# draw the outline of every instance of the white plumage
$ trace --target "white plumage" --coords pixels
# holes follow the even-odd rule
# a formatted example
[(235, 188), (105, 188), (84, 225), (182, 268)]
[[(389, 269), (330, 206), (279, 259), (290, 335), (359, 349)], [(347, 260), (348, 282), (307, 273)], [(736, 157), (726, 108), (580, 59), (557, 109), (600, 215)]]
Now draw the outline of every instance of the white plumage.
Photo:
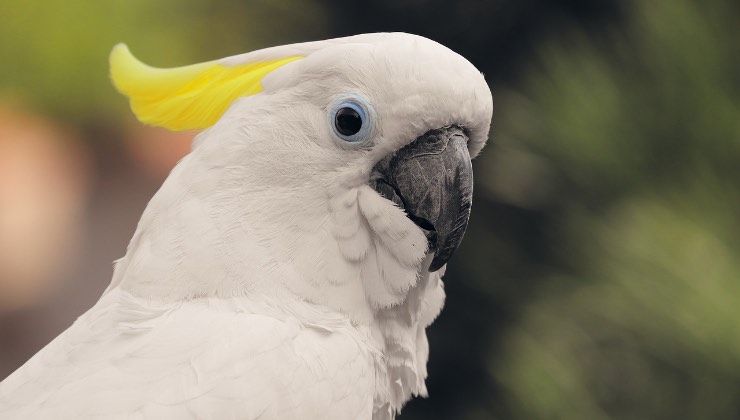
[[(368, 186), (375, 164), (430, 130), (453, 125), (465, 128), (471, 157), (479, 152), (487, 138), (492, 110), (491, 94), (481, 74), (463, 58), (435, 42), (416, 36), (395, 33), (366, 35), (272, 48), (217, 61), (225, 67), (295, 56), (302, 57), (270, 72), (261, 81), (262, 92), (237, 98), (215, 124), (198, 135), (191, 153), (179, 163), (148, 205), (124, 257), (116, 263), (113, 281), (96, 305), (0, 385), (0, 418), (253, 419), (390, 419), (412, 395), (424, 395), (428, 349), (425, 330), (442, 308), (444, 297), (440, 271), (427, 272), (431, 258), (424, 232), (395, 204)], [(359, 94), (371, 103), (372, 140), (362, 147), (339, 145), (326, 116), (338, 95)]]

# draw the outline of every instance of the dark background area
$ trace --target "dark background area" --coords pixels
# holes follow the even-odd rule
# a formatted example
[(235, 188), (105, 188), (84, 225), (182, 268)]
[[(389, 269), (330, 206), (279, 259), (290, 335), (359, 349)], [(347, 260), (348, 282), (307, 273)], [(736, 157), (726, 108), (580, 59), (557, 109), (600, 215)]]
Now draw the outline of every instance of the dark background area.
[(400, 31), (424, 35), (464, 55), (484, 73), (494, 94), (495, 108), (490, 144), (474, 162), (476, 181), (472, 219), (462, 246), (447, 268), (445, 309), (430, 329), (429, 399), (414, 399), (404, 410), (401, 419), (734, 419), (740, 417), (740, 142), (740, 4), (729, 0), (584, 1), (425, 0), (360, 2), (332, 1), (189, 1), (67, 2), (52, 0), (43, 5), (11, 0), (0, 4), (0, 258), (0, 378), (4, 378), (90, 307), (110, 281), (113, 260), (121, 256), (145, 205), (179, 157), (186, 153), (192, 136), (139, 126), (107, 79), (107, 54), (115, 43), (124, 41), (148, 64), (165, 67), (204, 61), (273, 45), (369, 32)]

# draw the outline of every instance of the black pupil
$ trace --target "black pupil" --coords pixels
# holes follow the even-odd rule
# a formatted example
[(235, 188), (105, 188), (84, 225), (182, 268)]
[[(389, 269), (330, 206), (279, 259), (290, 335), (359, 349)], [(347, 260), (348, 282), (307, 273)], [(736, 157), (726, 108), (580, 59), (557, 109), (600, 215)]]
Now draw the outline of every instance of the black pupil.
[(359, 132), (362, 126), (362, 119), (357, 111), (348, 107), (338, 109), (335, 120), (335, 126), (339, 133), (345, 136), (351, 136)]

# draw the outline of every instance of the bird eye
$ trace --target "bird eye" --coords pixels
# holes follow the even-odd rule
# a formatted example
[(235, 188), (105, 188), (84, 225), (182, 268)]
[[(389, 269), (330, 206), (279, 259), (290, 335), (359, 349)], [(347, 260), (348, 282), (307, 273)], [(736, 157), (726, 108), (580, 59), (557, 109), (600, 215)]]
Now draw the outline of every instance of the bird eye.
[(348, 95), (339, 98), (335, 105), (331, 107), (331, 111), (329, 115), (331, 127), (338, 138), (345, 144), (349, 143), (355, 145), (364, 144), (371, 137), (372, 125), (370, 119), (371, 114), (370, 106), (366, 104), (366, 100), (358, 95)]
[(338, 110), (335, 116), (335, 126), (339, 134), (349, 137), (358, 133), (362, 127), (363, 120), (358, 111), (353, 107), (343, 107)]

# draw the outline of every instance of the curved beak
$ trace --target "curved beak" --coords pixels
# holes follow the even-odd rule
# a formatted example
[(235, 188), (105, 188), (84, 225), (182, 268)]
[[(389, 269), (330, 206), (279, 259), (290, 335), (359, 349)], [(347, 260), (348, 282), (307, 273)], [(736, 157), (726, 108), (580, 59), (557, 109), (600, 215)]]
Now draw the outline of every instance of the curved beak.
[(435, 252), (429, 269), (430, 273), (440, 269), (449, 259), (460, 244), (468, 223), (472, 201), (473, 177), (471, 160), (467, 146), (468, 139), (461, 128), (455, 125), (429, 131), (411, 143), (382, 160), (374, 167), (370, 185), (383, 196), (405, 209), (407, 216), (423, 230), (428, 240), (429, 252)]

